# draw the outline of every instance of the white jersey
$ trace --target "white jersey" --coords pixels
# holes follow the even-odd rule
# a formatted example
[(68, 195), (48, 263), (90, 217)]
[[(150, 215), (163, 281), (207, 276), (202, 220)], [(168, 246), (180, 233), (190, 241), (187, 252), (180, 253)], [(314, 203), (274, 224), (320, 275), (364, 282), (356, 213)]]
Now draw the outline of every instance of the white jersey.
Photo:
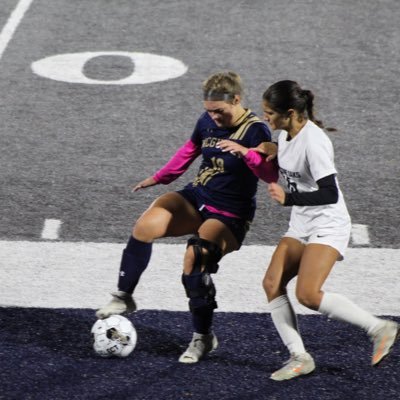
[[(289, 134), (285, 131), (281, 132), (278, 139), (278, 159), (281, 175), (287, 186), (289, 192), (310, 192), (318, 190), (317, 180), (337, 173), (334, 163), (334, 153), (332, 144), (325, 132), (314, 123), (310, 119), (297, 135), (288, 141)], [(290, 227), (305, 237), (309, 236), (316, 232), (320, 234), (332, 233), (332, 229), (339, 229), (349, 225), (350, 217), (336, 177), (339, 194), (338, 203), (318, 206), (293, 206), (290, 221)]]

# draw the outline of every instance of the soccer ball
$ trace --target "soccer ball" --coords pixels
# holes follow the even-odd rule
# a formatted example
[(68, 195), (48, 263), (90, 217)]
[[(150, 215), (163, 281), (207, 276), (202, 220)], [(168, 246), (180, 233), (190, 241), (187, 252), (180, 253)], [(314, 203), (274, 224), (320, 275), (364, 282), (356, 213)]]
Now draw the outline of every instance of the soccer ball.
[(91, 330), (93, 341), (93, 348), (96, 353), (102, 357), (126, 357), (134, 350), (137, 339), (137, 334), (135, 329), (131, 322), (126, 318), (120, 315), (113, 315), (105, 319), (100, 319), (95, 322)]

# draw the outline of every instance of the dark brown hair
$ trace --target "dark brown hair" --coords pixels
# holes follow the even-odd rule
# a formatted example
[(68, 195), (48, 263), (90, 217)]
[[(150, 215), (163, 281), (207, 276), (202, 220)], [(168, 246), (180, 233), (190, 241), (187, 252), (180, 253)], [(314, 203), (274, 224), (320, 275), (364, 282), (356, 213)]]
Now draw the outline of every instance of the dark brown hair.
[[(300, 114), (308, 118), (321, 128), (324, 128), (323, 122), (315, 118), (314, 111), (314, 94), (309, 90), (303, 90), (297, 82), (289, 80), (282, 80), (270, 86), (263, 94), (263, 98), (273, 110), (281, 114), (286, 114), (289, 109), (294, 109)], [(328, 130), (336, 130), (333, 128), (325, 128)]]

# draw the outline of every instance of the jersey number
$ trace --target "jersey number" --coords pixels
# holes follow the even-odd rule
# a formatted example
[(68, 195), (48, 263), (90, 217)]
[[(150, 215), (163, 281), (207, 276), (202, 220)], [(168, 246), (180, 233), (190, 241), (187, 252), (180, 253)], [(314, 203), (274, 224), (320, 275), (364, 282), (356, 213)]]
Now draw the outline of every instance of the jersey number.
[(200, 185), (205, 186), (215, 174), (219, 173), (224, 172), (224, 160), (221, 158), (212, 157), (211, 159), (212, 167), (206, 167), (200, 171), (193, 183), (194, 186)]

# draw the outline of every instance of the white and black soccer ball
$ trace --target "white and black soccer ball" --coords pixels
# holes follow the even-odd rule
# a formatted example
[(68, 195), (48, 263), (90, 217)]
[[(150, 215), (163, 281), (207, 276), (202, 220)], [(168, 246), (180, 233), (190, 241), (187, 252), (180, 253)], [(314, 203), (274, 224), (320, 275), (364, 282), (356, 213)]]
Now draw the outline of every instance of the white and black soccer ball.
[(127, 357), (135, 348), (137, 340), (137, 333), (131, 321), (120, 315), (113, 315), (105, 319), (100, 319), (95, 322), (91, 330), (93, 341), (93, 348), (96, 353), (102, 357)]

